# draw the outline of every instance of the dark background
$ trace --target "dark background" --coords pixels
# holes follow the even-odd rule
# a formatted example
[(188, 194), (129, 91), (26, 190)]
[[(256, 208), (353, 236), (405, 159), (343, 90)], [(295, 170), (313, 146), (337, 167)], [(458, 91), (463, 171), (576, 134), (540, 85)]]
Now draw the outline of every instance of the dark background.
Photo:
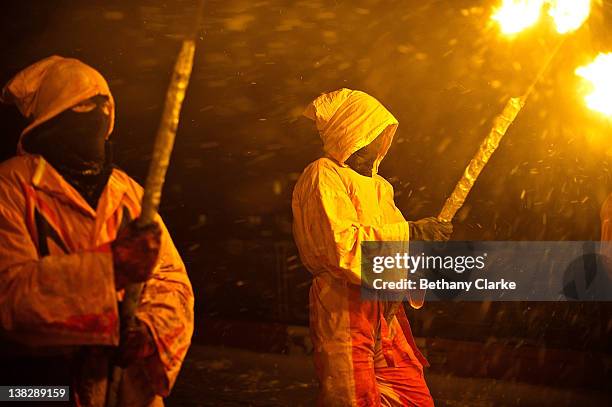
[[(380, 170), (395, 186), (397, 204), (409, 220), (436, 214), (507, 99), (524, 93), (560, 37), (546, 20), (511, 40), (501, 35), (489, 19), (495, 1), (462, 0), (432, 1), (354, 0), (350, 1), (212, 0), (206, 2), (203, 33), (198, 42), (195, 63), (160, 210), (186, 263), (196, 294), (196, 337), (221, 340), (233, 323), (252, 322), (253, 334), (267, 323), (306, 325), (309, 277), (299, 262), (291, 235), (291, 190), (301, 170), (320, 155), (320, 142), (313, 124), (300, 117), (305, 105), (320, 93), (345, 87), (367, 91), (382, 101), (401, 123), (394, 144)], [(455, 221), (455, 240), (598, 240), (600, 231), (599, 210), (611, 188), (612, 122), (588, 110), (583, 103), (584, 84), (574, 73), (574, 69), (591, 61), (599, 52), (612, 52), (612, 2), (605, 1), (595, 6), (590, 19), (579, 31), (571, 34), (500, 146)], [(114, 135), (115, 162), (140, 182), (144, 180), (169, 78), (185, 29), (194, 17), (196, 1), (57, 1), (2, 1), (0, 20), (0, 82), (5, 83), (21, 68), (51, 54), (76, 57), (97, 68), (107, 78), (118, 105)], [(549, 304), (519, 303), (448, 304), (434, 303), (411, 315), (416, 336), (533, 349), (557, 349), (579, 352), (584, 361), (601, 359), (601, 353), (609, 353), (612, 323), (608, 304), (569, 303)], [(11, 157), (24, 122), (13, 107), (0, 108), (1, 159)], [(222, 334), (211, 329), (210, 321), (229, 321)], [(599, 373), (598, 386), (610, 378), (609, 366)]]

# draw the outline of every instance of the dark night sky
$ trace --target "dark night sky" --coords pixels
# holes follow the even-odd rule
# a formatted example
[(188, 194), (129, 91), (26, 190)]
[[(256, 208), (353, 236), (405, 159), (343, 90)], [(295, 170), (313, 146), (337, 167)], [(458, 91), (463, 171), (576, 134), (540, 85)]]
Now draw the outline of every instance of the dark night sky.
[[(237, 281), (258, 286), (274, 280), (274, 260), (261, 257), (257, 264), (248, 261), (259, 250), (290, 243), (290, 199), (293, 182), (306, 164), (317, 157), (320, 145), (314, 126), (299, 117), (305, 105), (321, 92), (347, 87), (364, 90), (379, 98), (401, 122), (395, 142), (381, 170), (395, 185), (398, 205), (409, 219), (435, 215), (508, 97), (523, 93), (559, 37), (545, 21), (512, 40), (502, 37), (489, 21), (494, 0), (411, 1), (355, 0), (347, 1), (207, 0), (203, 34), (198, 42), (195, 66), (179, 129), (177, 143), (163, 198), (162, 212), (191, 270), (192, 279), (210, 292)], [(612, 2), (596, 6), (588, 23), (569, 37), (531, 99), (506, 136), (456, 221), (456, 239), (501, 240), (596, 240), (599, 234), (598, 211), (612, 187), (610, 172), (612, 124), (586, 109), (579, 93), (581, 83), (572, 71), (599, 53), (612, 51)], [(0, 45), (2, 84), (25, 65), (54, 53), (79, 58), (100, 70), (108, 81), (117, 101), (117, 121), (114, 134), (117, 163), (140, 181), (144, 179), (169, 77), (184, 28), (193, 17), (196, 1), (87, 1), (5, 1), (2, 5)], [(3, 158), (11, 155), (22, 122), (11, 108), (1, 108)], [(247, 263), (239, 270), (210, 256), (221, 246)], [(224, 314), (213, 305), (203, 312)]]

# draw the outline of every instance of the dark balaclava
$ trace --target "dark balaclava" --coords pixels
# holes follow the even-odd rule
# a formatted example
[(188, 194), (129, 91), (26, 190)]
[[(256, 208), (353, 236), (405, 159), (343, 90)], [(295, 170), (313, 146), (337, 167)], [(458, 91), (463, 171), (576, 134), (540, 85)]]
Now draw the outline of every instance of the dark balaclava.
[(29, 153), (41, 155), (48, 162), (80, 193), (95, 211), (99, 198), (105, 186), (111, 171), (110, 158), (107, 153), (108, 143), (105, 137), (109, 126), (109, 113), (103, 108), (107, 98), (98, 96), (89, 100), (96, 104), (93, 109), (86, 111), (78, 111), (74, 109), (69, 109), (37, 127), (24, 137), (22, 143), (23, 149)]
[(383, 139), (382, 137), (377, 137), (376, 139), (366, 146), (355, 152), (344, 162), (352, 169), (363, 176), (372, 177), (374, 165), (376, 160), (379, 156)]

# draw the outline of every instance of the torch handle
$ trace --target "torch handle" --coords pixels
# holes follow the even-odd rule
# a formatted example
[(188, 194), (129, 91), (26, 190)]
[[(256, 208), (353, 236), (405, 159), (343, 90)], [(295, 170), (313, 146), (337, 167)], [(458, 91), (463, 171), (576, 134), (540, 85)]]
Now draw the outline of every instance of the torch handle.
[(162, 191), (174, 144), (182, 106), (190, 79), (193, 65), (197, 37), (200, 30), (203, 17), (204, 5), (204, 0), (199, 0), (196, 12), (196, 17), (191, 27), (187, 37), (183, 40), (180, 52), (175, 63), (172, 77), (166, 95), (164, 108), (156, 136), (152, 157), (145, 183), (144, 192), (141, 203), (141, 213), (137, 221), (140, 227), (153, 223), (160, 204)]
[(462, 176), (444, 205), (438, 216), (439, 221), (451, 222), (458, 210), (462, 207), (470, 191), (474, 185), (478, 177), (499, 145), (508, 128), (514, 120), (522, 108), (524, 104), (523, 98), (514, 97), (508, 101), (501, 114), (494, 119), (494, 125), (490, 132), (480, 145), (478, 150), (466, 168)]
[[(438, 216), (439, 221), (450, 222), (462, 206), (480, 174), (499, 145), (501, 140), (523, 107), (526, 101), (533, 92), (536, 86), (542, 78), (561, 48), (565, 42), (566, 36), (558, 41), (556, 46), (540, 69), (536, 76), (523, 96), (511, 98), (505, 106), (501, 114), (494, 119), (493, 127), (466, 168), (462, 176), (444, 205)], [(425, 290), (414, 290), (409, 297), (410, 305), (417, 310), (423, 306), (425, 297)], [(385, 316), (387, 321), (392, 321), (401, 303), (397, 302), (392, 304)]]
[[(524, 98), (510, 98), (502, 113), (495, 118), (493, 128), (481, 144), (477, 152), (468, 165), (459, 181), (440, 212), (438, 219), (445, 222), (451, 222), (457, 212), (462, 206), (480, 174), (497, 148), (505, 133), (524, 105)], [(413, 290), (409, 298), (410, 305), (417, 310), (423, 306), (425, 298), (425, 290)], [(385, 317), (390, 324), (401, 304), (402, 303), (398, 302), (391, 305), (388, 312)]]
[(187, 37), (183, 42), (174, 67), (173, 74), (166, 95), (164, 108), (153, 148), (153, 153), (146, 180), (141, 205), (141, 213), (138, 219), (139, 226), (146, 226), (153, 222), (158, 210), (166, 174), (173, 149), (182, 106), (191, 75), (195, 51), (196, 41), (203, 17), (204, 0), (200, 0), (196, 13), (196, 18)]
[[(508, 129), (524, 106), (526, 101), (533, 92), (536, 86), (542, 78), (553, 60), (565, 42), (565, 38), (559, 40), (554, 50), (548, 57), (536, 76), (525, 93), (520, 97), (514, 97), (509, 100), (501, 113), (494, 120), (492, 129), (480, 145), (478, 151), (469, 163), (453, 191), (446, 201), (438, 216), (439, 221), (451, 222), (458, 211), (463, 205), (480, 174), (497, 148)], [(421, 308), (424, 302), (425, 292), (414, 292), (414, 298), (410, 297), (410, 303), (413, 308)]]
[[(190, 36), (183, 41), (180, 52), (176, 61), (172, 77), (167, 91), (163, 113), (156, 137), (141, 204), (141, 214), (137, 220), (138, 226), (146, 226), (153, 223), (159, 207), (162, 191), (174, 144), (182, 106), (191, 75), (195, 51), (196, 37), (202, 18), (204, 1), (200, 0), (198, 10), (198, 17)], [(130, 326), (135, 323), (135, 314), (144, 287), (142, 283), (127, 285), (120, 310), (120, 317), (123, 325)], [(114, 407), (118, 405), (119, 389), (122, 376), (122, 369), (118, 366), (114, 366), (111, 374), (111, 378), (107, 391), (106, 407)]]
[(536, 85), (540, 82), (553, 61), (566, 41), (567, 37), (562, 37), (551, 52), (526, 91), (521, 97), (513, 97), (508, 101), (501, 114), (495, 118), (493, 127), (491, 131), (481, 144), (478, 151), (466, 168), (464, 173), (447, 200), (438, 217), (439, 220), (449, 222), (453, 219), (457, 211), (461, 208), (474, 184), (479, 175), (497, 148), (504, 135), (535, 89)]
[(182, 105), (191, 74), (195, 49), (195, 42), (192, 38), (183, 42), (178, 58), (176, 62), (172, 79), (166, 95), (166, 101), (160, 125), (156, 137), (151, 161), (142, 199), (142, 207), (138, 222), (139, 226), (145, 226), (153, 222), (160, 203), (162, 190), (171, 155), (173, 148)]

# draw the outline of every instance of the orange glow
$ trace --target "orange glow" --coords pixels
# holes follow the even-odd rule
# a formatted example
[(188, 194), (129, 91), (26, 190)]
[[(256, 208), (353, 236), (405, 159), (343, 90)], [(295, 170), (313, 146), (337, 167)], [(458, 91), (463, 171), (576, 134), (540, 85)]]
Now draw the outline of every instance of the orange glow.
[(553, 18), (557, 31), (561, 34), (565, 34), (580, 28), (590, 15), (591, 7), (591, 0), (548, 0), (550, 7), (547, 13)]
[(491, 18), (495, 21), (499, 23), (502, 33), (509, 35), (517, 34), (526, 29), (536, 24), (539, 20), (544, 6), (546, 5), (548, 9), (548, 15), (553, 19), (557, 32), (561, 34), (565, 34), (577, 30), (588, 19), (591, 9), (591, 0), (502, 0), (501, 4), (494, 12)]
[(577, 68), (575, 73), (586, 80), (591, 83), (591, 92), (585, 96), (585, 101), (588, 107), (593, 110), (612, 118), (612, 53), (600, 53), (591, 64)]
[(542, 8), (544, 4), (544, 0), (503, 0), (501, 5), (494, 13), (491, 18), (499, 23), (502, 33), (509, 35), (516, 34), (535, 24), (539, 19)]

